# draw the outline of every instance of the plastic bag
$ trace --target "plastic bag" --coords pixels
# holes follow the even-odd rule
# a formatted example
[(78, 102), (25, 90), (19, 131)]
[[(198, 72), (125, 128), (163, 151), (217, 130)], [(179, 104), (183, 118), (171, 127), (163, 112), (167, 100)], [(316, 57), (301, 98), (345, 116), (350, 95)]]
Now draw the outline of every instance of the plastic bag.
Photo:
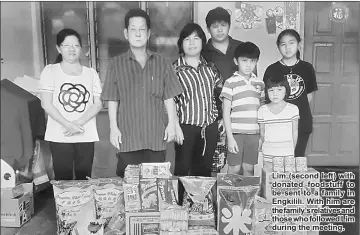
[(35, 146), (33, 158), (32, 165), (33, 180), (36, 187), (37, 186), (43, 184), (55, 179), (55, 175), (54, 173), (52, 157), (50, 149), (49, 142), (41, 140), (36, 140), (36, 144)]

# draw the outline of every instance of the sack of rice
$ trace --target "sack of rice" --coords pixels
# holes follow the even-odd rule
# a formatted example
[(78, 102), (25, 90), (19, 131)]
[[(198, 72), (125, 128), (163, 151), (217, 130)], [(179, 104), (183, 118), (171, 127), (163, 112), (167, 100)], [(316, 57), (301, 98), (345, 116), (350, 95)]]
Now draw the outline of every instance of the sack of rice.
[(221, 173), (217, 175), (217, 186), (218, 224), (217, 228), (220, 235), (226, 234), (237, 235), (245, 235), (251, 233), (252, 229), (252, 219), (254, 208), (254, 199), (260, 188), (260, 177), (249, 177), (232, 174), (223, 174)]
[(93, 185), (88, 181), (82, 181), (79, 180), (75, 181), (51, 181), (53, 188), (56, 207), (57, 229), (57, 235), (103, 235), (103, 227), (101, 222), (95, 218), (95, 210), (93, 190)]

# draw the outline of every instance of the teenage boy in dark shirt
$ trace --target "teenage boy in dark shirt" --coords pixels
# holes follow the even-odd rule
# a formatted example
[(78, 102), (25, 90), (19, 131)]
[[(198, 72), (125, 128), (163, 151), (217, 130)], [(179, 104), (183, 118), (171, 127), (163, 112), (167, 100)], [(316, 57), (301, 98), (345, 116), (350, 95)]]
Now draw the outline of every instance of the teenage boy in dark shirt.
[(213, 61), (222, 76), (225, 80), (232, 76), (234, 72), (238, 70), (238, 66), (234, 63), (234, 53), (237, 46), (242, 42), (234, 39), (228, 35), (230, 29), (231, 21), (230, 15), (227, 10), (221, 7), (217, 7), (217, 8), (210, 10), (206, 17), (206, 23), (208, 31), (211, 36), (204, 48), (203, 56), (209, 61)]
[[(229, 33), (231, 23), (231, 19), (230, 15), (228, 11), (221, 7), (218, 7), (209, 11), (205, 19), (208, 32), (210, 33), (211, 37), (206, 44), (203, 49), (203, 56), (208, 62), (213, 61), (220, 74), (224, 81), (232, 76), (234, 72), (238, 70), (238, 66), (234, 63), (234, 53), (237, 46), (242, 42), (234, 39), (228, 35)], [(226, 135), (223, 130), (221, 130), (216, 151), (214, 158), (213, 171), (217, 172), (221, 166), (217, 163), (221, 160), (217, 158), (223, 154), (226, 158), (226, 147), (225, 143)], [(222, 110), (219, 110), (218, 120), (221, 120), (219, 124), (219, 129), (223, 128), (222, 114)], [(219, 94), (216, 94), (216, 101), (217, 107), (222, 107), (222, 103), (219, 98)]]

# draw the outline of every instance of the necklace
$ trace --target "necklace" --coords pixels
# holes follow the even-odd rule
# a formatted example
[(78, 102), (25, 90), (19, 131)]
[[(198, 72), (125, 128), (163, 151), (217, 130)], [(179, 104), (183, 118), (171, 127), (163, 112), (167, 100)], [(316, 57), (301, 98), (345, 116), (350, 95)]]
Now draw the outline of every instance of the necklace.
[(283, 60), (282, 58), (280, 62), (281, 62), (281, 63), (289, 68), (290, 68), (290, 75), (292, 72), (293, 68), (299, 61), (299, 59), (297, 59), (295, 63), (292, 65), (287, 65)]

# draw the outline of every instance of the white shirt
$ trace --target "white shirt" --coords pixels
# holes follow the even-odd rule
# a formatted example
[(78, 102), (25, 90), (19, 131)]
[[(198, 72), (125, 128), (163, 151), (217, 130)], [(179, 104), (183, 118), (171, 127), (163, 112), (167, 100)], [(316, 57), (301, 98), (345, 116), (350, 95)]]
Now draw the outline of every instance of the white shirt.
[(262, 150), (264, 155), (277, 156), (288, 156), (294, 154), (294, 149), (292, 131), (293, 126), (292, 121), (299, 119), (299, 111), (297, 106), (289, 103), (287, 103), (283, 110), (279, 113), (275, 114), (271, 112), (267, 105), (261, 106), (258, 111), (258, 122), (265, 124), (265, 136)]
[[(53, 95), (53, 104), (63, 117), (69, 121), (74, 121), (80, 118), (94, 103), (94, 96), (100, 97), (102, 91), (99, 77), (97, 73), (94, 69), (82, 66), (83, 70), (81, 75), (77, 76), (68, 75), (64, 73), (59, 63), (47, 65), (40, 75), (40, 83), (39, 92), (51, 92)], [(84, 133), (71, 136), (68, 137), (63, 134), (67, 130), (49, 115), (48, 118), (45, 136), (45, 140), (55, 142), (66, 143), (89, 142), (99, 141), (99, 139), (96, 124), (96, 116), (83, 125)]]

